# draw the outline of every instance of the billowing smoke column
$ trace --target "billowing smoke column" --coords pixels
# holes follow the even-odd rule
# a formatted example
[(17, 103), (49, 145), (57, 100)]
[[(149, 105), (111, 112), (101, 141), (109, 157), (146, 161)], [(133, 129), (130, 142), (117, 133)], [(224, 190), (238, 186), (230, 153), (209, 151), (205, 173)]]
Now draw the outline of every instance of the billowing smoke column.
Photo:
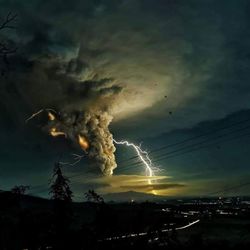
[(26, 78), (26, 84), (27, 88), (22, 89), (24, 101), (31, 104), (33, 110), (40, 110), (25, 121), (27, 122), (44, 112), (47, 114), (47, 121), (43, 128), (44, 131), (54, 137), (61, 136), (68, 140), (72, 141), (76, 148), (81, 147), (88, 157), (94, 161), (104, 175), (112, 175), (113, 171), (116, 167), (115, 156), (114, 157), (115, 148), (112, 135), (109, 130), (109, 125), (113, 118), (114, 110), (118, 104), (123, 88), (114, 79), (102, 77), (95, 73), (89, 75), (85, 72), (87, 67), (76, 59), (71, 59), (68, 61), (63, 61), (45, 58), (45, 63), (41, 64), (35, 61), (29, 74)]
[[(43, 128), (44, 131), (54, 137), (61, 136), (68, 140), (72, 141), (76, 148), (81, 147), (88, 157), (94, 161), (104, 175), (112, 175), (113, 171), (116, 167), (115, 157), (114, 155), (115, 149), (112, 135), (109, 130), (109, 125), (113, 118), (113, 110), (118, 104), (123, 88), (112, 79), (99, 76), (95, 73), (88, 75), (86, 72), (86, 66), (75, 59), (71, 59), (67, 62), (48, 58), (45, 58), (43, 64), (34, 61), (28, 76), (25, 78), (26, 84), (22, 91), (24, 101), (30, 104), (32, 110), (39, 110), (28, 118), (26, 122), (43, 113), (47, 114), (47, 121)], [(75, 63), (75, 67), (71, 66)]]
[(52, 136), (58, 136), (62, 135), (69, 139), (82, 148), (87, 154), (89, 158), (95, 160), (104, 175), (112, 175), (113, 171), (116, 167), (116, 163), (114, 154), (115, 150), (115, 147), (113, 143), (113, 137), (108, 128), (109, 125), (113, 117), (106, 112), (93, 112), (87, 111), (85, 112), (76, 112), (70, 113), (62, 112), (54, 116), (50, 111), (48, 114), (50, 120), (48, 126), (46, 127)]

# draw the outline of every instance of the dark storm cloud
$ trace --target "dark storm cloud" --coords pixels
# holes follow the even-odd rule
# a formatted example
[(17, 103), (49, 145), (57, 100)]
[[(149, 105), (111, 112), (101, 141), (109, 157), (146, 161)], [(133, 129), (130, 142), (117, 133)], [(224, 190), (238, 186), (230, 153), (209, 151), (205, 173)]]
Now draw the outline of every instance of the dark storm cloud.
[[(249, 21), (246, 14), (250, 4), (246, 1), (202, 1), (193, 0), (188, 2), (178, 1), (160, 1), (154, 2), (145, 0), (141, 1), (62, 1), (58, 2), (50, 1), (32, 1), (28, 4), (21, 1), (2, 1), (2, 16), (7, 9), (16, 9), (19, 14), (20, 26), (17, 31), (18, 35), (17, 39), (20, 43), (20, 52), (29, 60), (42, 64), (36, 67), (35, 75), (44, 70), (44, 64), (49, 66), (50, 75), (43, 80), (48, 82), (55, 72), (57, 76), (61, 69), (65, 74), (69, 86), (69, 91), (75, 88), (68, 77), (87, 82), (98, 82), (108, 79), (112, 79), (113, 83), (112, 91), (124, 89), (117, 102), (113, 103), (112, 109), (117, 126), (125, 131), (132, 131), (130, 124), (140, 126), (145, 123), (146, 116), (151, 118), (147, 130), (153, 131), (191, 125), (205, 119), (219, 118), (229, 113), (246, 106), (249, 95), (247, 89), (246, 83), (248, 79), (249, 29)], [(132, 117), (131, 122), (125, 126), (123, 120)], [(169, 111), (173, 111), (174, 119), (169, 119), (168, 115)], [(58, 65), (50, 65), (51, 57)], [(110, 93), (107, 87), (102, 93)], [(53, 89), (54, 82), (48, 84)], [(36, 106), (42, 106), (39, 101)]]
[[(211, 192), (223, 190), (227, 187), (237, 186), (241, 183), (246, 183), (250, 173), (248, 165), (248, 156), (250, 152), (249, 142), (250, 140), (250, 110), (243, 110), (230, 115), (222, 119), (205, 121), (196, 125), (192, 128), (178, 129), (167, 133), (163, 133), (159, 136), (147, 138), (144, 138), (144, 147), (149, 147), (152, 151), (151, 156), (152, 162), (167, 174), (173, 177), (176, 182), (187, 184), (187, 187), (182, 194), (207, 194)], [(237, 193), (249, 193), (249, 186), (244, 188), (232, 189), (232, 192), (219, 192), (218, 195), (228, 195)], [(157, 149), (164, 147), (164, 150), (157, 151)]]

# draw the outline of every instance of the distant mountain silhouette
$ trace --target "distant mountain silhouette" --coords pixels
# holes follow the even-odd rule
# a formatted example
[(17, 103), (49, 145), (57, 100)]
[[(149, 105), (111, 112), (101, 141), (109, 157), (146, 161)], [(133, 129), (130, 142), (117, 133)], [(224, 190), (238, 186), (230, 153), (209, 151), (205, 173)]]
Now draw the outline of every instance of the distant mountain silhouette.
[(129, 192), (110, 193), (103, 195), (104, 200), (108, 202), (108, 201), (123, 202), (129, 202), (133, 201), (134, 202), (153, 201), (162, 200), (166, 199), (166, 197), (152, 194), (145, 193), (132, 191), (127, 191)]
[[(132, 191), (131, 191), (126, 192), (110, 193), (102, 195), (106, 203), (112, 201), (117, 202), (129, 202), (133, 201), (134, 202), (155, 201), (162, 201), (167, 199), (167, 197), (163, 196), (145, 193)], [(52, 204), (52, 200), (29, 195), (22, 195), (19, 197), (21, 197), (20, 201), (22, 206), (25, 207), (40, 207), (47, 208), (51, 209)], [(1, 201), (9, 200), (15, 197), (11, 192), (7, 191), (0, 191), (0, 201), (3, 200)], [(85, 202), (81, 201), (83, 202), (72, 202), (75, 207), (81, 206), (88, 207), (89, 202)]]

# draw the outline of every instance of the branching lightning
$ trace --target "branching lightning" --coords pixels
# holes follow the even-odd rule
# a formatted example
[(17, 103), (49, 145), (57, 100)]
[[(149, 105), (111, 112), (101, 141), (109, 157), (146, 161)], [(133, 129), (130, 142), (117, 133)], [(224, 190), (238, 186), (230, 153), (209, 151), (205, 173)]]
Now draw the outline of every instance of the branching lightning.
[(85, 155), (72, 154), (73, 158), (74, 161), (72, 162), (60, 162), (62, 161), (58, 162), (62, 165), (74, 166), (80, 162), (84, 156)]
[(28, 121), (32, 120), (34, 118), (44, 111), (44, 109), (39, 110), (38, 112), (34, 113), (24, 121), (27, 123), (28, 123)]
[[(143, 151), (140, 147), (140, 146), (134, 144), (127, 141), (117, 141), (114, 139), (113, 138), (114, 143), (120, 145), (125, 145), (129, 147), (132, 147), (136, 152), (138, 156), (142, 162), (145, 166), (145, 168), (147, 176), (151, 177), (154, 176), (154, 172), (152, 167), (152, 163), (151, 159), (150, 159), (147, 151)], [(152, 182), (151, 179), (148, 179), (148, 184), (150, 184), (151, 186)]]

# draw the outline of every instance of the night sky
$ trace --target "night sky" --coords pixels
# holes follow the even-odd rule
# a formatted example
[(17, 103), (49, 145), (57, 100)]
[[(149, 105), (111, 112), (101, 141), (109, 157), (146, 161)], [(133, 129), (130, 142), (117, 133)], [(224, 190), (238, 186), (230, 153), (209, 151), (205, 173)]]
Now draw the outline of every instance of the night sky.
[[(116, 140), (126, 140), (136, 143), (149, 152), (154, 167), (158, 169), (152, 179), (153, 184), (148, 184), (143, 165), (135, 157), (135, 152), (130, 148), (115, 145), (117, 166), (114, 170), (113, 176), (104, 176), (94, 161), (84, 156), (81, 162), (74, 166), (63, 166), (63, 172), (68, 176), (73, 176), (70, 180), (77, 200), (88, 188), (93, 188), (102, 193), (134, 191), (173, 196), (234, 195), (249, 195), (250, 185), (235, 189), (230, 188), (249, 182), (250, 173), (249, 162), (250, 146), (250, 32), (250, 3), (246, 0), (159, 0), (155, 1), (151, 0), (49, 0), (0, 0), (0, 16), (3, 20), (9, 11), (19, 16), (13, 23), (15, 29), (5, 30), (0, 33), (0, 41), (5, 41), (18, 48), (17, 52), (9, 57), (9, 69), (0, 79), (0, 189), (8, 190), (15, 185), (31, 185), (30, 193), (41, 196), (47, 196), (47, 188), (55, 161), (72, 162), (72, 153), (83, 154), (81, 149), (70, 137), (66, 138), (62, 136), (54, 138), (48, 134), (47, 118), (45, 112), (26, 123), (25, 120), (33, 113), (45, 108), (52, 108), (69, 116), (76, 113), (87, 112), (91, 114), (106, 113), (112, 120), (108, 127)], [(94, 145), (91, 135), (87, 140)]]

